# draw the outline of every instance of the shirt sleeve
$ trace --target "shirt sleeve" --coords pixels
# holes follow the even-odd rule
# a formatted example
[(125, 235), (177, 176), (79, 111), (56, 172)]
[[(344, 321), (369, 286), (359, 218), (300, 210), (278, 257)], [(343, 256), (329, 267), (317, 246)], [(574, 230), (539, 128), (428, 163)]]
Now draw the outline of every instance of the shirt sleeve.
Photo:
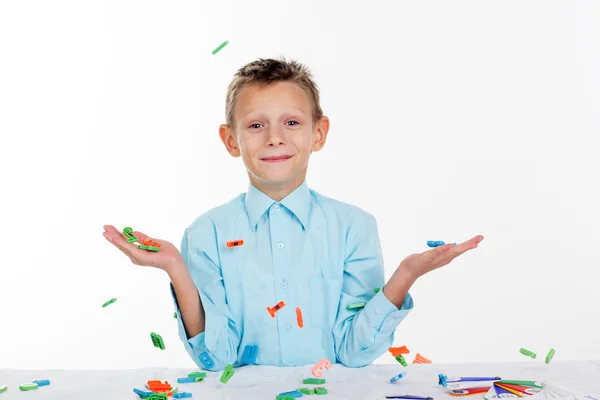
[(235, 363), (240, 342), (240, 333), (239, 326), (233, 317), (227, 304), (226, 295), (220, 266), (218, 264), (218, 247), (216, 239), (216, 232), (213, 222), (207, 219), (194, 224), (192, 228), (186, 229), (181, 244), (181, 252), (191, 276), (198, 290), (201, 303), (205, 313), (205, 331), (191, 337), (187, 334), (172, 283), (170, 287), (178, 320), (178, 326), (179, 336), (183, 343), (186, 350), (195, 363), (202, 369), (214, 371), (223, 370), (226, 365)]
[[(408, 293), (400, 309), (390, 302), (381, 290), (375, 295), (374, 288), (383, 288), (385, 281), (383, 259), (376, 221), (372, 214), (364, 213), (349, 229), (347, 240), (340, 304), (333, 331), (337, 358), (339, 362), (348, 367), (362, 367), (372, 362), (381, 355), (392, 345), (396, 328), (413, 308), (413, 299)], [(358, 302), (367, 302), (363, 309), (348, 310), (346, 306)]]

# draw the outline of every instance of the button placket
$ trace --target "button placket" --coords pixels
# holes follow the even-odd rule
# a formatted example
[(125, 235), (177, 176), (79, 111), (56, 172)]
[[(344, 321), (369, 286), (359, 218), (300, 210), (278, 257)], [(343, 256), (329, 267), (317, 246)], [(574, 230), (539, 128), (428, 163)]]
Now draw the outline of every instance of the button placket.
[(286, 365), (286, 360), (288, 361), (294, 357), (293, 345), (294, 335), (292, 330), (293, 326), (289, 320), (290, 304), (288, 304), (289, 296), (288, 283), (284, 275), (286, 270), (285, 266), (289, 264), (287, 255), (288, 251), (284, 251), (284, 240), (287, 238), (286, 233), (288, 230), (284, 213), (285, 210), (278, 204), (274, 204), (271, 208), (270, 231), (274, 272), (274, 280), (280, 284), (275, 283), (275, 294), (278, 299), (286, 302), (286, 306), (278, 313), (276, 323), (278, 330), (278, 335), (281, 346), (281, 361), (282, 365)]

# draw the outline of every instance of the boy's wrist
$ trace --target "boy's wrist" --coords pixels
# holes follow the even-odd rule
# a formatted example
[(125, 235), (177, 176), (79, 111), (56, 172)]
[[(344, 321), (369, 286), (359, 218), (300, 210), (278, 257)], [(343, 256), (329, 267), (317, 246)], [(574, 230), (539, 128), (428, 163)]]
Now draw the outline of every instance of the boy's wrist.
[(401, 308), (407, 295), (409, 290), (417, 279), (418, 278), (407, 272), (399, 270), (391, 277), (382, 290), (387, 299), (399, 309)]
[(164, 271), (168, 274), (171, 279), (176, 278), (182, 275), (182, 273), (188, 273), (186, 265), (183, 259), (178, 259), (164, 268)]

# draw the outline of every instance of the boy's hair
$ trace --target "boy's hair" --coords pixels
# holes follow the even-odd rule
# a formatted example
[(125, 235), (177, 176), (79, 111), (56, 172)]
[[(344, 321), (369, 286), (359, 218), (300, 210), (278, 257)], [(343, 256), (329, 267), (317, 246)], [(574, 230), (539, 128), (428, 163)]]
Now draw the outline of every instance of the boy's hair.
[(306, 93), (313, 106), (312, 114), (313, 120), (313, 125), (324, 115), (320, 105), (320, 98), (318, 87), (312, 78), (312, 74), (307, 67), (302, 64), (295, 61), (286, 61), (283, 56), (279, 59), (259, 59), (249, 63), (238, 70), (228, 88), (226, 99), (226, 122), (231, 128), (235, 130), (234, 121), (234, 112), (240, 90), (244, 85), (255, 84), (261, 86), (265, 86), (277, 82), (292, 82), (298, 84)]

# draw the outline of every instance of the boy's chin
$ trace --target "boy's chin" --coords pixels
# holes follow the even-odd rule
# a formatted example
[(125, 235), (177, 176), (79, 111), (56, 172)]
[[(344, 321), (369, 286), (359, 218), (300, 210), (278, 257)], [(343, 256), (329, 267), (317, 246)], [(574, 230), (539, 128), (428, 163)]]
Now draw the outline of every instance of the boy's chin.
[(267, 174), (262, 176), (260, 180), (262, 184), (267, 185), (271, 187), (284, 187), (295, 182), (295, 175), (291, 174)]

